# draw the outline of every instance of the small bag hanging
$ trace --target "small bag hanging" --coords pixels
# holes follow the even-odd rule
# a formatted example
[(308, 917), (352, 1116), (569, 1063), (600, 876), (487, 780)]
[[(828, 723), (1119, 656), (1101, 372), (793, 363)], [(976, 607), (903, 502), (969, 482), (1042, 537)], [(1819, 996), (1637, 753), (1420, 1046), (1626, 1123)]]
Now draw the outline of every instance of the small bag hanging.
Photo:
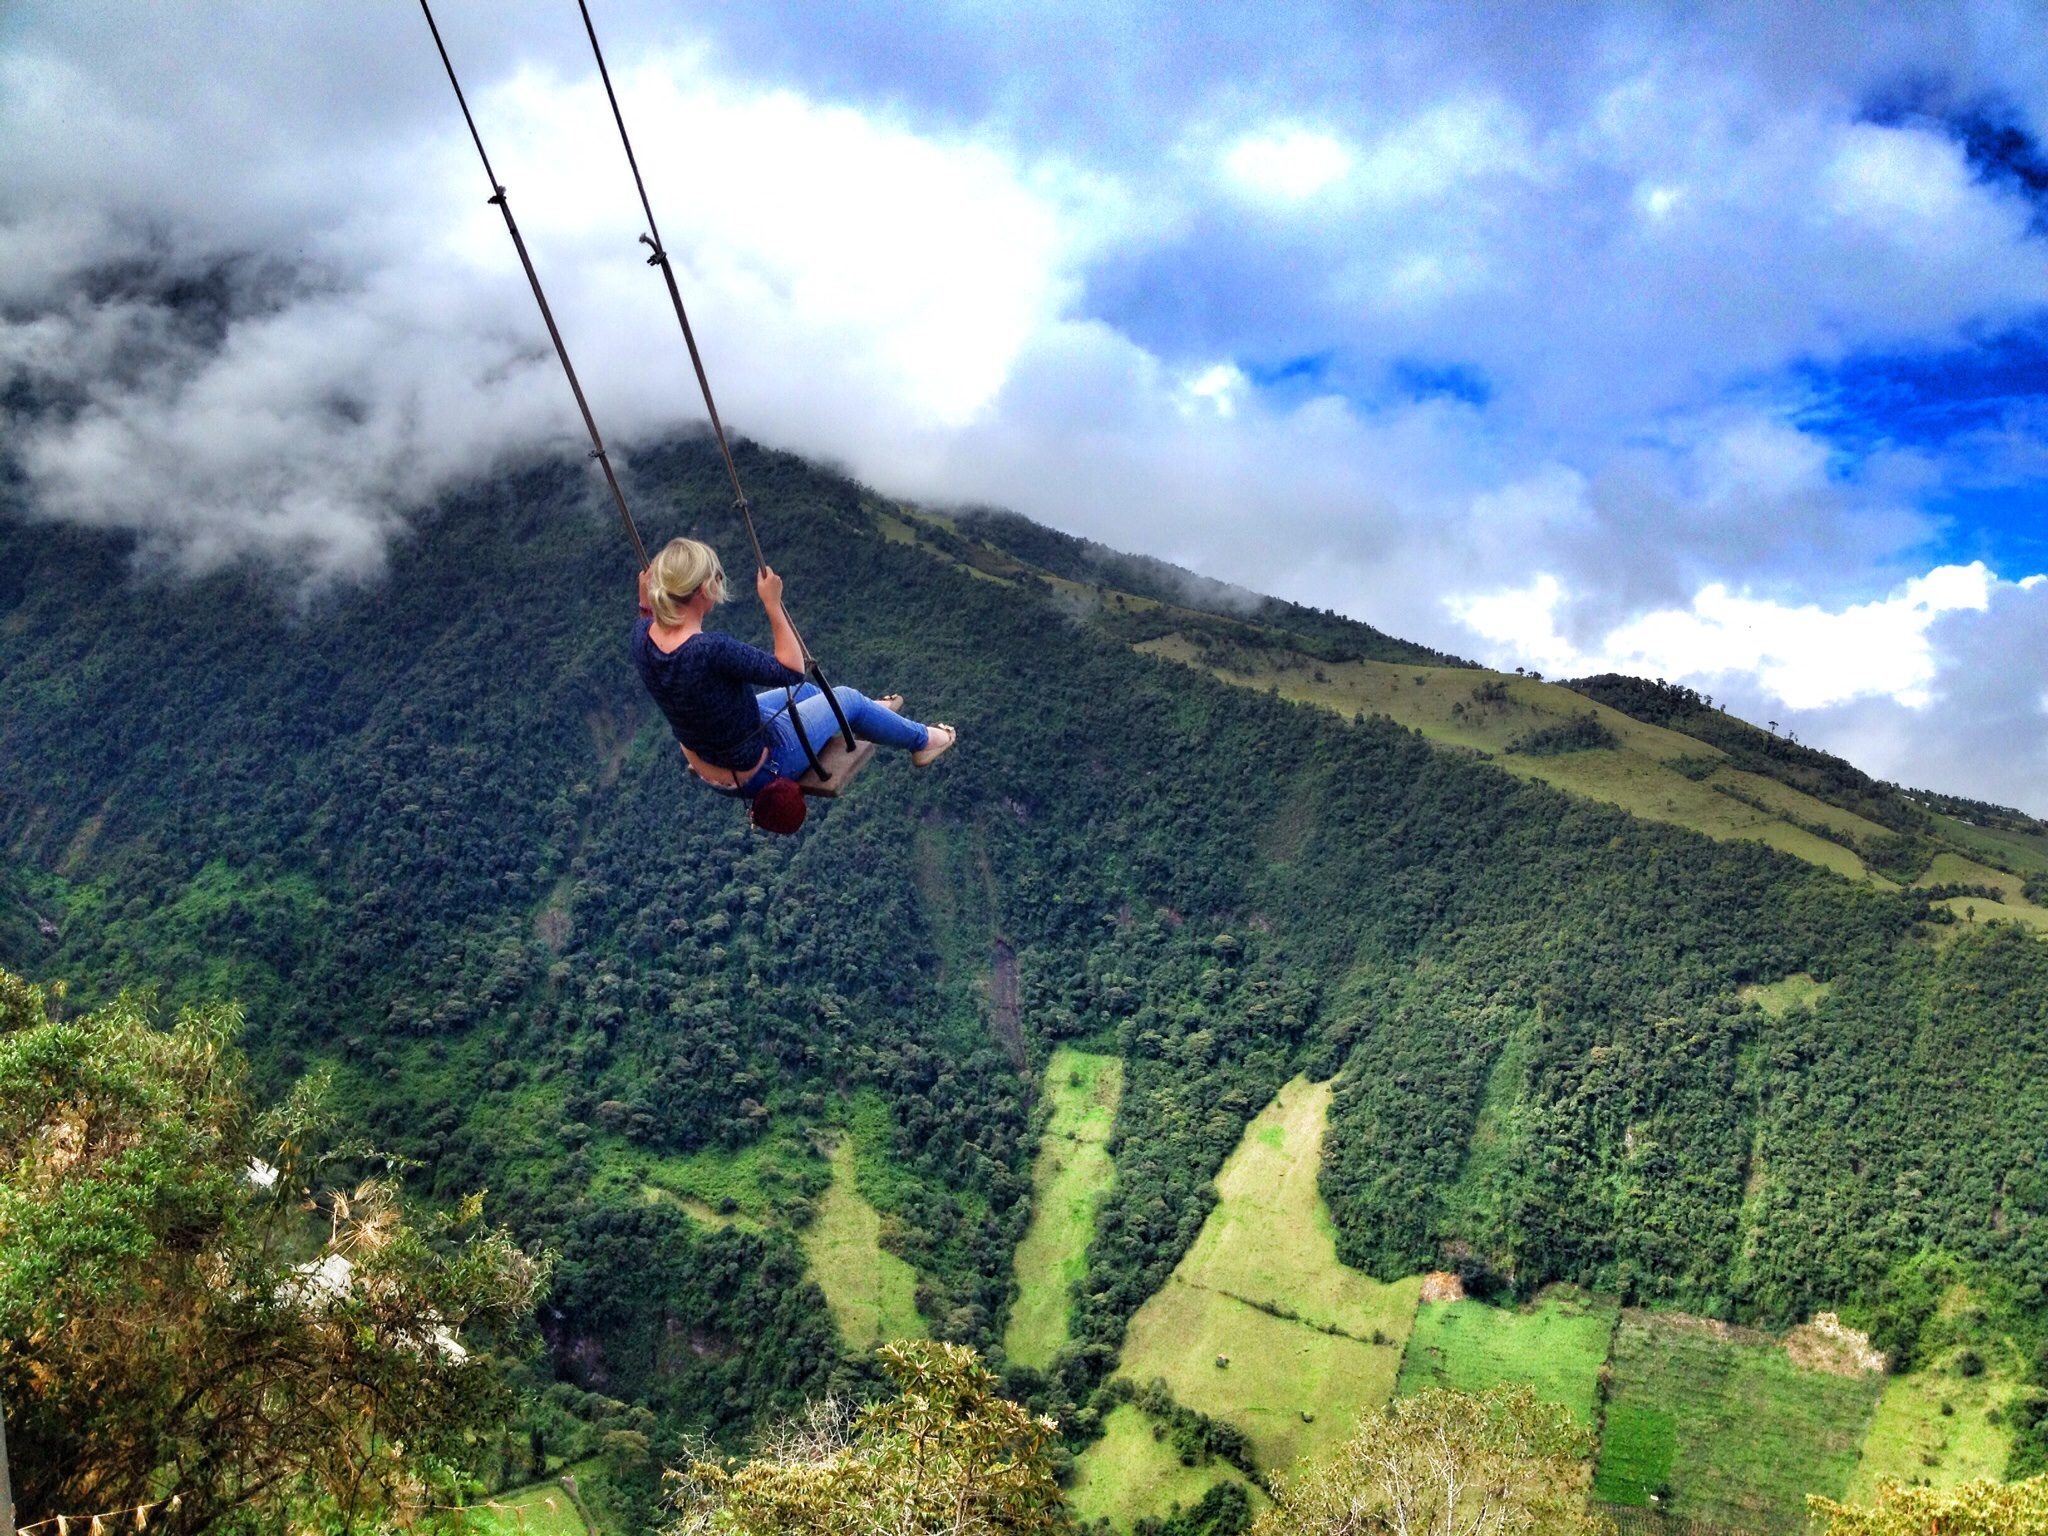
[(753, 825), (764, 831), (785, 835), (797, 833), (807, 817), (807, 802), (797, 782), (785, 776), (777, 776), (764, 785), (752, 798), (750, 814)]

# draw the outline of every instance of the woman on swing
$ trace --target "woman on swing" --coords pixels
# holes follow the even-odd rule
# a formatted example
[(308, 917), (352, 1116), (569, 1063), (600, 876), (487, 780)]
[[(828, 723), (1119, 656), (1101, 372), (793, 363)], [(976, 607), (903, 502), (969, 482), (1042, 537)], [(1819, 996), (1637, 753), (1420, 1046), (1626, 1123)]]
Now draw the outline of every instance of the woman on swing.
[[(632, 641), (633, 659), (644, 683), (670, 723), (691, 772), (720, 793), (752, 800), (755, 821), (770, 830), (794, 831), (803, 819), (802, 795), (794, 783), (811, 765), (790, 718), (790, 689), (805, 733), (814, 746), (822, 746), (838, 729), (829, 700), (804, 677), (804, 651), (782, 605), (782, 578), (764, 565), (757, 575), (757, 590), (772, 627), (774, 655), (703, 626), (710, 613), (725, 597), (725, 576), (716, 552), (704, 543), (677, 537), (658, 553), (640, 577), (640, 615)], [(875, 700), (842, 685), (832, 690), (856, 738), (910, 751), (914, 765), (927, 766), (954, 746), (958, 732), (944, 724), (925, 726), (902, 716), (900, 695)]]

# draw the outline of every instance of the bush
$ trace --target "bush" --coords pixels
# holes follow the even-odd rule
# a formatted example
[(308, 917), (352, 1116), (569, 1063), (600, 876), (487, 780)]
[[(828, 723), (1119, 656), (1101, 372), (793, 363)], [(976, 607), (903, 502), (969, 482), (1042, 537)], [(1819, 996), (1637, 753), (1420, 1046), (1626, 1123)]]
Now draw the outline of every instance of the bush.
[(466, 1201), (455, 1218), (411, 1219), (386, 1179), (320, 1191), (325, 1124), (320, 1083), (305, 1084), (267, 1115), (250, 1107), (234, 1007), (187, 1008), (168, 1030), (154, 1026), (148, 997), (129, 996), (74, 1020), (51, 1018), (51, 995), (0, 970), (0, 1383), (22, 1524), (179, 1495), (151, 1512), (151, 1525), (179, 1534), (232, 1526), (344, 1527), (455, 1500), (510, 1404), (485, 1346), (523, 1328), (548, 1266), (476, 1223), (481, 1202)]
[(850, 1536), (854, 1532), (888, 1531), (897, 1536), (1031, 1536), (1067, 1530), (1063, 1501), (1049, 1453), (1056, 1426), (997, 1395), (997, 1381), (972, 1350), (955, 1344), (914, 1342), (889, 1345), (880, 1352), (885, 1369), (900, 1389), (900, 1397), (848, 1414), (829, 1399), (775, 1438), (770, 1454), (733, 1469), (701, 1461), (673, 1480), (676, 1515), (663, 1536), (726, 1532), (738, 1536)]
[(2039, 1477), (2009, 1485), (1981, 1479), (1944, 1489), (1903, 1485), (1892, 1479), (1881, 1480), (1876, 1504), (1867, 1507), (1841, 1504), (1819, 1497), (1808, 1498), (1811, 1512), (1826, 1521), (1824, 1536), (2048, 1536), (2048, 1477)]
[(1530, 1388), (1493, 1389), (1475, 1397), (1436, 1387), (1396, 1401), (1364, 1420), (1358, 1433), (1327, 1466), (1309, 1468), (1274, 1489), (1275, 1504), (1253, 1527), (1258, 1536), (1344, 1536), (1363, 1531), (1542, 1532), (1549, 1536), (1589, 1536), (1612, 1527), (1585, 1512), (1583, 1460), (1592, 1450), (1590, 1437), (1563, 1406), (1539, 1403)]
[(1536, 756), (1551, 756), (1586, 750), (1619, 749), (1620, 742), (1610, 729), (1590, 711), (1582, 715), (1575, 715), (1568, 722), (1528, 732), (1509, 744), (1507, 752)]

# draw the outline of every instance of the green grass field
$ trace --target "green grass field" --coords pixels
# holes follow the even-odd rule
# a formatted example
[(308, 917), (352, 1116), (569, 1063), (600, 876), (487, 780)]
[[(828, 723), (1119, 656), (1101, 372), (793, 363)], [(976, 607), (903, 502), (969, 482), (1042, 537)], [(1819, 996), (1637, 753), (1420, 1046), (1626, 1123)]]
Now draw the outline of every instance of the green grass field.
[(1404, 1395), (1435, 1385), (1473, 1394), (1498, 1385), (1531, 1386), (1542, 1400), (1566, 1405), (1589, 1428), (1597, 1423), (1599, 1373), (1606, 1359), (1618, 1309), (1562, 1286), (1551, 1288), (1525, 1309), (1496, 1308), (1472, 1300), (1421, 1304), (1402, 1363), (1398, 1389)]
[(1665, 1491), (1661, 1513), (1733, 1531), (1787, 1533), (1805, 1530), (1807, 1494), (1841, 1497), (1856, 1469), (1858, 1452), (1884, 1389), (1881, 1377), (1849, 1377), (1799, 1369), (1780, 1347), (1757, 1336), (1739, 1335), (1702, 1320), (1628, 1310), (1615, 1330), (1603, 1445), (1593, 1488), (1594, 1498), (1621, 1505), (1646, 1505), (1653, 1492)]
[[(1154, 1438), (1152, 1421), (1137, 1407), (1127, 1404), (1116, 1408), (1104, 1422), (1104, 1436), (1080, 1458), (1074, 1483), (1066, 1490), (1070, 1509), (1084, 1525), (1106, 1517), (1120, 1530), (1128, 1530), (1138, 1518), (1168, 1515), (1174, 1505), (1190, 1508), (1218, 1481), (1246, 1482), (1241, 1471), (1220, 1459), (1202, 1467), (1184, 1467), (1170, 1445)], [(1265, 1497), (1254, 1488), (1251, 1492), (1254, 1509), (1265, 1507)]]
[[(771, 1134), (737, 1152), (711, 1147), (689, 1155), (647, 1159), (640, 1169), (640, 1180), (647, 1189), (666, 1193), (685, 1209), (708, 1218), (742, 1218), (756, 1225), (773, 1219), (776, 1204), (815, 1187), (823, 1172), (809, 1138), (792, 1126), (779, 1126)], [(620, 1166), (639, 1163), (637, 1159), (623, 1159)]]
[(1618, 1401), (1608, 1405), (1593, 1493), (1607, 1502), (1632, 1507), (1645, 1507), (1668, 1496), (1677, 1450), (1677, 1423), (1673, 1413), (1635, 1401)]
[(1020, 1293), (1011, 1313), (1003, 1344), (1011, 1362), (1044, 1370), (1069, 1337), (1073, 1285), (1085, 1274), (1085, 1251), (1093, 1237), (1096, 1209), (1114, 1174), (1114, 1165), (1106, 1149), (1123, 1086), (1123, 1063), (1119, 1058), (1062, 1048), (1054, 1053), (1045, 1078), (1051, 1114), (1033, 1169), (1033, 1207), (1030, 1225), (1013, 1261)]
[(856, 1187), (856, 1155), (852, 1136), (841, 1136), (832, 1150), (832, 1183), (818, 1203), (816, 1216), (800, 1238), (847, 1348), (864, 1351), (888, 1340), (925, 1337), (926, 1327), (915, 1306), (915, 1273), (910, 1265), (880, 1247), (881, 1218)]
[(1383, 1285), (1338, 1262), (1330, 1217), (1317, 1189), (1324, 1125), (1333, 1087), (1296, 1078), (1252, 1123), (1216, 1180), (1220, 1201), (1166, 1285), (1141, 1308), (1130, 1324), (1119, 1370), (1138, 1383), (1162, 1376), (1180, 1403), (1239, 1425), (1252, 1438), (1262, 1469), (1284, 1473), (1302, 1456), (1325, 1456), (1350, 1435), (1361, 1415), (1384, 1404), (1394, 1390), (1401, 1352), (1414, 1321), (1420, 1278)]
[(587, 1526), (558, 1479), (551, 1479), (501, 1493), (475, 1505), (472, 1518), (477, 1528), (488, 1536), (588, 1536)]
[(1739, 996), (1744, 1002), (1754, 1002), (1771, 1018), (1781, 1018), (1793, 1008), (1812, 1009), (1830, 993), (1832, 985), (1816, 981), (1811, 975), (1802, 972), (1792, 974), (1776, 982), (1765, 984), (1752, 984), (1741, 989)]
[[(1383, 714), (1441, 744), (1484, 753), (1505, 770), (1654, 820), (1684, 826), (1718, 839), (1751, 838), (1854, 879), (1871, 878), (1858, 854), (1794, 823), (1828, 825), (1859, 839), (1883, 835), (1877, 825), (1780, 784), (1725, 767), (1697, 782), (1671, 766), (1679, 760), (1717, 759), (1724, 754), (1692, 737), (1634, 720), (1557, 685), (1480, 670), (1370, 662), (1322, 663), (1282, 650), (1231, 656), (1239, 670), (1211, 665), (1197, 647), (1175, 634), (1139, 646), (1141, 650), (1205, 669), (1222, 680), (1335, 710), (1348, 718), (1357, 713)], [(1543, 757), (1507, 753), (1509, 743), (1532, 729), (1557, 724), (1590, 712), (1619, 739), (1622, 749), (1583, 751)], [(1474, 687), (1494, 682), (1506, 689), (1507, 702), (1480, 708), (1473, 698)], [(1716, 782), (1767, 807), (1760, 809), (1716, 788)]]
[[(1997, 1412), (2000, 1422), (2028, 1372), (2027, 1352), (2009, 1336), (1991, 1336), (1966, 1324), (1980, 1300), (1966, 1285), (1953, 1285), (1942, 1299), (1933, 1327), (1953, 1339), (1960, 1333), (1975, 1343), (1950, 1342), (1909, 1374), (1889, 1378), (1850, 1487), (1850, 1496), (1866, 1502), (1874, 1497), (1880, 1477), (1943, 1488), (1977, 1478), (2001, 1478), (2011, 1446), (2010, 1433), (1990, 1416)], [(1966, 1353), (1975, 1353), (1981, 1369), (1973, 1375), (1963, 1370)]]

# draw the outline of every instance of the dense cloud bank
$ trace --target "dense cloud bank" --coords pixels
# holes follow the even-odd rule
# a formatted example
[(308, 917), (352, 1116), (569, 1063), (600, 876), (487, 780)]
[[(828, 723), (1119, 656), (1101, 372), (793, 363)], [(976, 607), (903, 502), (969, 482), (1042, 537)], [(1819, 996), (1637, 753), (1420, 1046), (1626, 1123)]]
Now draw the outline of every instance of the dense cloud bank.
[[(2017, 515), (2042, 482), (2044, 36), (2030, 7), (1602, 9), (1532, 21), (1482, 8), (1353, 20), (1279, 6), (1250, 29), (1233, 12), (1130, 7), (902, 21), (877, 9), (705, 5), (681, 20), (646, 7), (597, 9), (727, 414), (747, 433), (835, 460), (888, 492), (993, 504), (1498, 663), (1682, 675), (1887, 775), (2048, 809), (2048, 757), (2039, 548)], [(452, 483), (576, 438), (576, 419), (416, 15), (159, 5), (141, 23), (83, 7), (17, 7), (0, 39), (0, 336), (7, 443), (38, 513), (143, 531), (147, 558), (200, 569), (251, 551), (318, 578), (369, 576), (410, 511)], [(443, 25), (608, 434), (625, 443), (675, 432), (698, 412), (572, 7), (450, 8)]]

